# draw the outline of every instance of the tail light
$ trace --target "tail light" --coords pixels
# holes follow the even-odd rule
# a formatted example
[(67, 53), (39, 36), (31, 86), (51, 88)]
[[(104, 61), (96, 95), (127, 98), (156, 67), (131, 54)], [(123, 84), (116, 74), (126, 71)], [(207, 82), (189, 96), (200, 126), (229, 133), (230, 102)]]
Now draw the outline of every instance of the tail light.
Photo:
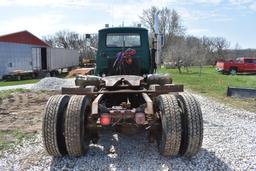
[(110, 125), (111, 121), (111, 119), (110, 115), (106, 113), (107, 114), (102, 114), (100, 118), (100, 121), (101, 125), (105, 126)]
[(143, 113), (136, 113), (135, 118), (136, 123), (140, 125), (144, 124), (145, 122), (145, 114)]

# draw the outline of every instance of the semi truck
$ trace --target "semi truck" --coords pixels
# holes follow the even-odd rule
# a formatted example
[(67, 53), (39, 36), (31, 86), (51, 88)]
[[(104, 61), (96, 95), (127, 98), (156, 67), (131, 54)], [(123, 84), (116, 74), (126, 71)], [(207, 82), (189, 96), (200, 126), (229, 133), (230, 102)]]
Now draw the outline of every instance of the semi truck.
[(43, 112), (44, 116), (42, 127), (45, 148), (49, 155), (56, 156), (80, 156), (85, 155), (89, 148), (90, 143), (97, 144), (101, 134), (101, 130), (107, 129), (121, 133), (127, 132), (131, 127), (133, 130), (142, 129), (148, 134), (149, 142), (156, 142), (160, 154), (166, 156), (182, 156), (191, 157), (195, 155), (199, 152), (202, 145), (203, 137), (203, 120), (200, 105), (194, 96), (188, 93), (183, 93), (183, 85), (173, 85), (169, 76), (155, 73), (155, 62), (160, 60), (155, 60), (155, 50), (150, 53), (148, 33), (148, 29), (136, 27), (118, 27), (116, 28), (107, 28), (99, 30), (99, 34), (98, 49), (96, 57), (96, 70), (94, 74), (82, 77), (78, 77), (76, 81), (78, 87), (70, 88), (62, 88), (62, 94), (52, 96), (48, 101)]

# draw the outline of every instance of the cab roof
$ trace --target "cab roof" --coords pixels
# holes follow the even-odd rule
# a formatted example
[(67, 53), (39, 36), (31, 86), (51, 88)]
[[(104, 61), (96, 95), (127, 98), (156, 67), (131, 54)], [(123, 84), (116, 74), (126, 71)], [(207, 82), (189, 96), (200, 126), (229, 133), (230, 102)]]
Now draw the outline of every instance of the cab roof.
[(106, 28), (99, 30), (99, 32), (138, 32), (149, 31), (145, 28), (137, 27), (110, 27)]

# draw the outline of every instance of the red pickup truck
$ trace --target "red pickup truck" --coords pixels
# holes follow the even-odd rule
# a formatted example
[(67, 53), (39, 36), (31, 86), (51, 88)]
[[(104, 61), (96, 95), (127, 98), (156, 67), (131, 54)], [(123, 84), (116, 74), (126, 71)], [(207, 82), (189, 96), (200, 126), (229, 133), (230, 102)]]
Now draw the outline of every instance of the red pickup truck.
[(226, 73), (234, 75), (239, 72), (252, 73), (256, 73), (256, 58), (244, 57), (240, 57), (242, 58), (237, 58), (236, 60), (222, 61), (217, 61), (216, 66), (216, 70), (223, 73)]

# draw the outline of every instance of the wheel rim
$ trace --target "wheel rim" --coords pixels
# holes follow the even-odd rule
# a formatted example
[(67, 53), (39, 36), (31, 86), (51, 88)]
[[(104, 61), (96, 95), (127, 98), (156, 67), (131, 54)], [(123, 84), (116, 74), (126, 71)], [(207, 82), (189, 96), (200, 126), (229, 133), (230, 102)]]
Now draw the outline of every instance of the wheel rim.
[(236, 74), (236, 70), (233, 69), (230, 71), (231, 75), (235, 75)]

